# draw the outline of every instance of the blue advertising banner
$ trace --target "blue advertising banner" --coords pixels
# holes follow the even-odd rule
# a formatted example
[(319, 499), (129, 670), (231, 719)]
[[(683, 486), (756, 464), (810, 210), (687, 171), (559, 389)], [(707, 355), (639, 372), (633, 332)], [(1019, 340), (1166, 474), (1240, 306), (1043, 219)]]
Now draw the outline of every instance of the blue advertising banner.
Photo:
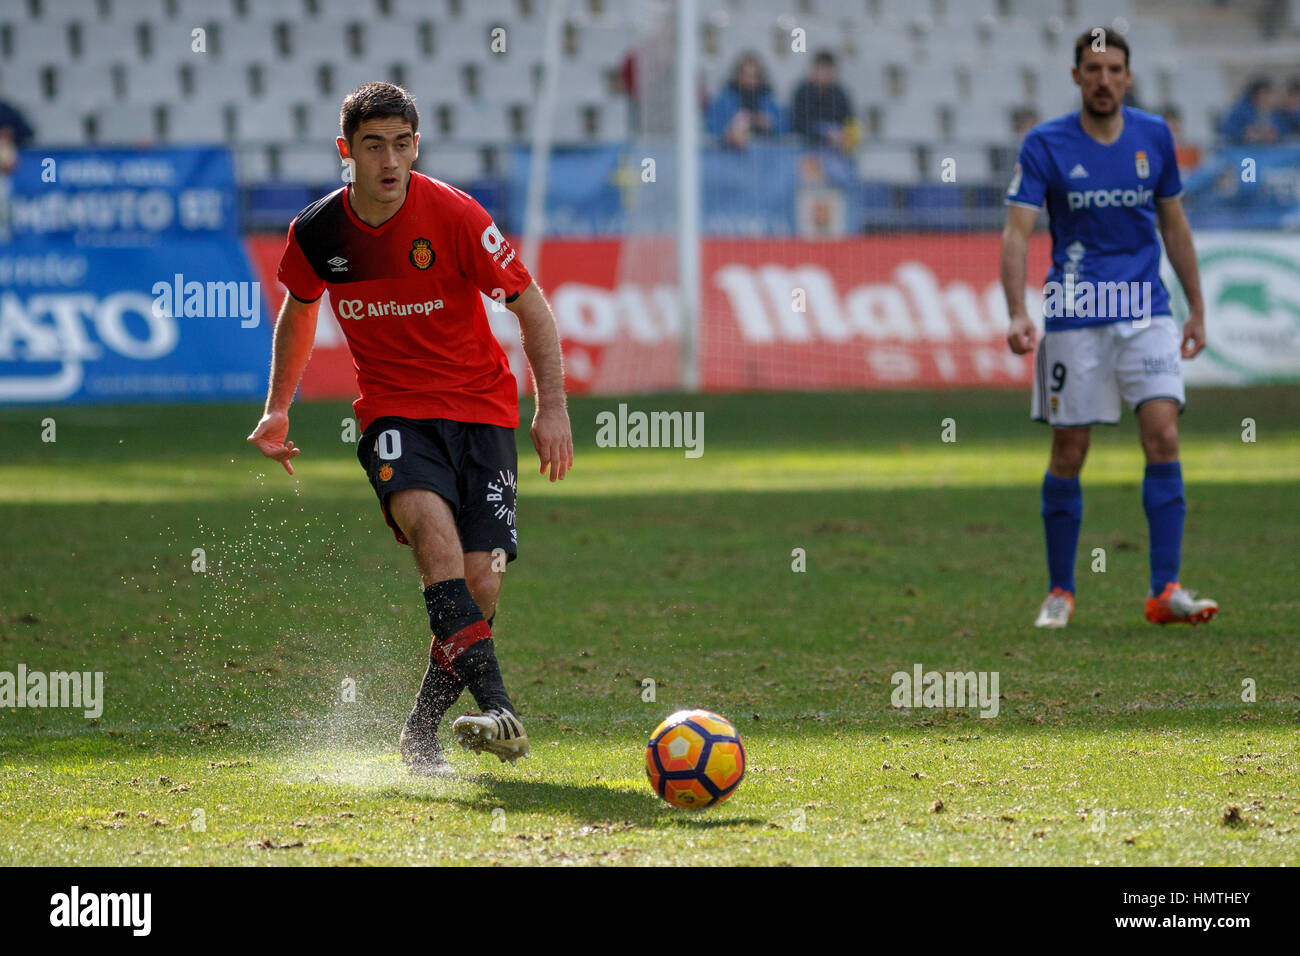
[(239, 236), (238, 197), (230, 152), (223, 148), (174, 148), (153, 150), (117, 149), (28, 151), (22, 154), (13, 177), (10, 216), (11, 239), (16, 242), (32, 239), (60, 240), (81, 246), (152, 247), (176, 239)]
[(1185, 203), (1191, 223), (1195, 228), (1224, 229), (1256, 229), (1271, 230), (1300, 228), (1300, 145), (1266, 146), (1257, 145), (1223, 148), (1208, 158), (1184, 179)]
[[(237, 230), (234, 180), (225, 150), (201, 149), (148, 152), (113, 150), (22, 155), (12, 198), (10, 242), (0, 243), (0, 402), (44, 404), (253, 399), (264, 395), (269, 358), (271, 322), (263, 315), (263, 298)], [(54, 159), (52, 181), (40, 180), (45, 159)]]

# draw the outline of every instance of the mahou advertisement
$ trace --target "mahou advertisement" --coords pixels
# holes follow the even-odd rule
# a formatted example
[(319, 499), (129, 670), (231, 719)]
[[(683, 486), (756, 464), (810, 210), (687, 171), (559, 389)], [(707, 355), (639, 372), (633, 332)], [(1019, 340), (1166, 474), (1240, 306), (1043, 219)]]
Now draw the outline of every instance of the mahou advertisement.
[[(700, 344), (702, 387), (711, 390), (1028, 386), (1031, 359), (1012, 355), (1005, 344), (1006, 309), (998, 277), (998, 236), (896, 236), (835, 241), (709, 240), (703, 246)], [(657, 283), (640, 277), (652, 271), (642, 260), (671, 262), (671, 245), (665, 242), (630, 243), (596, 240), (547, 240), (535, 270), (555, 312), (564, 348), (568, 389), (575, 394), (670, 390), (680, 387), (680, 316), (672, 280)], [(339, 397), (355, 394), (351, 358), (326, 294), (322, 307), (315, 350), (302, 385), (303, 397)], [(514, 315), (485, 297), (489, 318), (523, 388), (527, 372)], [(265, 288), (283, 293), (274, 276), (284, 242), (279, 236), (249, 239), (250, 253)], [(1047, 272), (1047, 243), (1036, 242), (1030, 253), (1030, 276)], [(1031, 294), (1031, 315), (1042, 302)]]

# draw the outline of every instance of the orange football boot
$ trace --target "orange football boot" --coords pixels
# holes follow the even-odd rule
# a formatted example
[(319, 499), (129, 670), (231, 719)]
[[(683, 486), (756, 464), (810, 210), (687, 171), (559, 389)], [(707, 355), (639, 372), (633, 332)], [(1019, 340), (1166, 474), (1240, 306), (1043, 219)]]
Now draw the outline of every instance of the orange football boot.
[(1169, 582), (1160, 596), (1150, 596), (1146, 599), (1145, 616), (1148, 621), (1158, 624), (1183, 623), (1194, 625), (1210, 621), (1218, 612), (1218, 603), (1210, 599), (1196, 599), (1196, 592), (1182, 589), (1178, 582)]

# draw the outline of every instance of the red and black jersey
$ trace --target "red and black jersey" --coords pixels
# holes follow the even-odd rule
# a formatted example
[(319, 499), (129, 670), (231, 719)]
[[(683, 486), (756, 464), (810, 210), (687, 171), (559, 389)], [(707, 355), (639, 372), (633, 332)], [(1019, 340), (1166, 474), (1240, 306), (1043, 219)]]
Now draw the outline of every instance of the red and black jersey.
[(530, 274), (485, 210), (469, 194), (412, 170), (406, 197), (397, 214), (376, 228), (361, 221), (351, 207), (346, 186), (308, 206), (292, 221), (277, 277), (295, 298), (306, 303), (318, 299), (326, 288), (354, 359), (359, 395), (353, 406), (362, 428), (380, 415), (473, 422), (516, 428), (518, 424), (517, 384), (503, 351), (490, 329), (480, 292), (499, 301), (511, 302), (532, 283)]

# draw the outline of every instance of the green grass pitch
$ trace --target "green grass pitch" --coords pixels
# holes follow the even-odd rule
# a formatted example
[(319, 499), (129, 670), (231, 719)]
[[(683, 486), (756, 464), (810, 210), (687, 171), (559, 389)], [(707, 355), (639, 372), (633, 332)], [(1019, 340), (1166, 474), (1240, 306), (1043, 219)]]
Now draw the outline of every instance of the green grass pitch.
[[(1283, 389), (1194, 390), (1182, 429), (1189, 504), (1182, 582), (1219, 599), (1224, 611), (1209, 627), (1158, 629), (1142, 620), (1147, 556), (1135, 422), (1096, 431), (1087, 470), (1076, 620), (1065, 632), (1041, 633), (1030, 626), (1045, 585), (1037, 494), (1049, 432), (1029, 421), (1021, 392), (630, 397), (632, 409), (704, 411), (706, 452), (595, 448), (596, 416), (619, 399), (572, 401), (577, 469), (562, 485), (547, 485), (521, 428), (520, 558), (508, 572), (496, 631), (504, 675), (527, 720), (534, 755), (516, 767), (453, 752), (458, 779), (432, 782), (403, 773), (395, 738), (424, 668), (430, 635), (409, 553), (394, 543), (340, 424), (347, 403), (297, 405), (291, 435), (304, 450), (292, 479), (242, 441), (258, 417), (253, 405), (0, 410), (0, 669), (103, 671), (105, 703), (98, 721), (64, 709), (0, 709), (0, 864), (416, 864), (485, 863), (768, 864), (1294, 864), (1300, 844), (1300, 726), (1296, 521), (1300, 482), (1300, 395)], [(672, 809), (646, 786), (641, 748), (662, 716), (688, 705), (712, 708), (734, 719), (748, 747), (748, 774), (730, 802), (701, 814)], [(999, 672), (1001, 712), (988, 720), (965, 708), (895, 709), (890, 676), (919, 664), (927, 670)], [(55, 418), (56, 442), (41, 442), (43, 417)], [(954, 418), (957, 442), (941, 442), (942, 419)], [(656, 701), (643, 701), (642, 679), (656, 681)], [(1244, 418), (1255, 420), (1256, 442), (1242, 441)], [(795, 548), (806, 552), (806, 571), (791, 570)], [(1096, 548), (1105, 549), (1105, 573), (1091, 570)], [(206, 572), (192, 571), (195, 549), (204, 548)]]

